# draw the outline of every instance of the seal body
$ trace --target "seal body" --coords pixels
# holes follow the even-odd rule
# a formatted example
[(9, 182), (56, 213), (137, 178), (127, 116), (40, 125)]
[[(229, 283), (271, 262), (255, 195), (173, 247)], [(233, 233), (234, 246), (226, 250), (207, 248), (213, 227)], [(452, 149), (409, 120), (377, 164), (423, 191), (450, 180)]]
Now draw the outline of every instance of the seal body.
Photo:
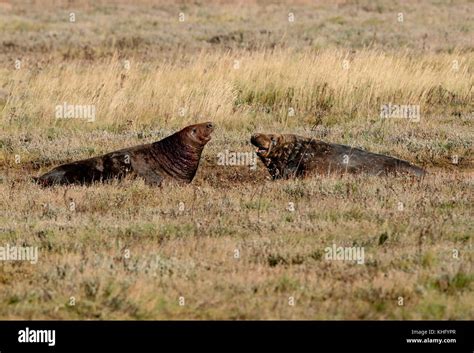
[(196, 173), (204, 146), (210, 141), (214, 125), (208, 122), (189, 126), (157, 142), (132, 147), (108, 153), (104, 155), (61, 165), (53, 169), (47, 173), (35, 179), (39, 184), (45, 186), (75, 184), (90, 184), (96, 182), (101, 182), (112, 179), (121, 179), (129, 174), (142, 177), (148, 185), (161, 185), (163, 180), (170, 179), (188, 183), (192, 181)]
[(426, 174), (423, 169), (413, 165), (406, 161), (384, 155), (368, 152), (361, 149), (339, 144), (332, 144), (306, 137), (290, 134), (266, 134), (256, 133), (251, 138), (251, 143), (257, 147), (257, 154), (269, 171), (273, 179), (283, 178), (298, 177), (311, 173), (321, 174), (342, 173), (365, 173), (371, 175), (393, 175), (406, 174), (420, 177)]

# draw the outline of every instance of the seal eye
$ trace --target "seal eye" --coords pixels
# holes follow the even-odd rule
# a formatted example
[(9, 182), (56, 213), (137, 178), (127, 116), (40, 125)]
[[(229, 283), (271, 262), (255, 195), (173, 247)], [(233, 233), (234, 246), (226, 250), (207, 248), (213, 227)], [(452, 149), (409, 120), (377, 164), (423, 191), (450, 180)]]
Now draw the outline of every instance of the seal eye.
[(195, 129), (197, 128), (193, 128), (192, 131), (193, 134), (195, 134), (197, 130)]

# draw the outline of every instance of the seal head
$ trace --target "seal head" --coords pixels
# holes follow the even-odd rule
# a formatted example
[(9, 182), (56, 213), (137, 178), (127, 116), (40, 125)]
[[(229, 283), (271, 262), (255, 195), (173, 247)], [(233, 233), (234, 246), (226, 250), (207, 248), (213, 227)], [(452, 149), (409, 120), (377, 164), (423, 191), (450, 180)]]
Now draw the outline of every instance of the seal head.
[(303, 171), (304, 164), (301, 164), (301, 159), (307, 147), (307, 141), (303, 138), (296, 135), (286, 134), (267, 134), (257, 133), (251, 136), (251, 143), (257, 147), (256, 154), (268, 169), (273, 179), (284, 177), (296, 176), (302, 173)]

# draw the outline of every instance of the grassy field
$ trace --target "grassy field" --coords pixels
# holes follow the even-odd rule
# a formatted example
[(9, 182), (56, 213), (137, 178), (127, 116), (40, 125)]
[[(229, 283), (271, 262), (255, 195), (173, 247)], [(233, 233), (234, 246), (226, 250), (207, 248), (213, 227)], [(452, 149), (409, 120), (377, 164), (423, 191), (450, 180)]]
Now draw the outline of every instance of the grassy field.
[[(38, 261), (0, 261), (0, 319), (474, 319), (474, 289), (472, 237), (474, 233), (473, 208), (474, 67), (472, 1), (362, 1), (226, 2), (64, 1), (0, 2), (0, 246), (38, 246)], [(191, 123), (211, 120), (217, 125), (212, 139), (205, 148), (198, 173), (190, 185), (152, 188), (139, 179), (101, 185), (40, 188), (29, 180), (57, 165), (138, 144), (155, 141)], [(220, 153), (254, 152), (249, 140), (253, 132), (294, 133), (396, 156), (426, 168), (429, 174), (421, 180), (359, 176), (313, 177), (301, 180), (271, 181), (264, 166), (218, 164)], [(380, 118), (381, 107), (388, 104), (420, 106), (420, 120)], [(57, 119), (57, 107), (66, 104), (94, 107), (94, 119)], [(327, 259), (327, 247), (363, 248), (364, 262)]]

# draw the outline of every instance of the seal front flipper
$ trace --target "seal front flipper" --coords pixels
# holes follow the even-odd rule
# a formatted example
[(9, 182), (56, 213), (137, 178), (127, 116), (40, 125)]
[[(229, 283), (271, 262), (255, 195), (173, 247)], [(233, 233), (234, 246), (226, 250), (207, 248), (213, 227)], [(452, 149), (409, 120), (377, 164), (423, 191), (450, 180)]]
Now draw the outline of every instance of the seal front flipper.
[(136, 174), (144, 179), (146, 184), (152, 186), (161, 186), (162, 180), (163, 182), (163, 177), (153, 170), (145, 163), (144, 164), (142, 160), (138, 159), (139, 160), (132, 160), (132, 166), (133, 170)]
[(144, 179), (146, 184), (152, 186), (161, 186), (162, 180), (163, 182), (163, 177), (162, 177), (158, 174), (152, 170), (148, 169), (147, 169), (139, 171), (135, 170), (137, 174), (138, 175)]

